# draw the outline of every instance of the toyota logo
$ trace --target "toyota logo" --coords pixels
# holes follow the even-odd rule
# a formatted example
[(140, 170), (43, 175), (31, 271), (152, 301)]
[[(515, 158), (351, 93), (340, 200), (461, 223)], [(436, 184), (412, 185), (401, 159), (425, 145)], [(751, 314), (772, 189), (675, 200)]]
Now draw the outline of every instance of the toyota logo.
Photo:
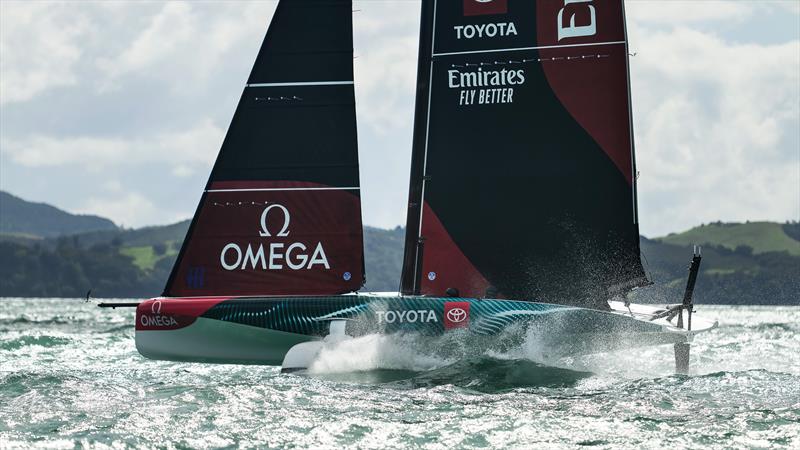
[(155, 300), (151, 305), (151, 310), (152, 314), (157, 315), (161, 313), (162, 305), (161, 301), (159, 300)]
[(467, 313), (464, 309), (455, 307), (447, 311), (447, 319), (452, 322), (455, 323), (463, 322), (467, 317)]

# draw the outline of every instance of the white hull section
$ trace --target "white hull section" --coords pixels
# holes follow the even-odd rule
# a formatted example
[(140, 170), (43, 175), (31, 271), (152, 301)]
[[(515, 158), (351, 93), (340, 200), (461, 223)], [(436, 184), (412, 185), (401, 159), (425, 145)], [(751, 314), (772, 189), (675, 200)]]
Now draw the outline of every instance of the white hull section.
[(294, 346), (300, 343), (313, 340), (313, 337), (204, 318), (198, 318), (192, 325), (176, 330), (156, 330), (136, 331), (136, 345), (138, 352), (149, 359), (199, 362), (280, 365), (286, 353)]

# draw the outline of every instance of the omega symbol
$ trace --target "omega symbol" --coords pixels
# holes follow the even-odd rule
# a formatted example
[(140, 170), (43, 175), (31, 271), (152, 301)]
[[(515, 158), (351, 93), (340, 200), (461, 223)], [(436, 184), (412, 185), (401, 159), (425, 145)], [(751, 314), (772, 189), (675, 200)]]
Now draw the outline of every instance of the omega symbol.
[(259, 234), (262, 237), (272, 237), (267, 227), (267, 218), (271, 210), (275, 208), (279, 209), (283, 212), (284, 218), (283, 226), (276, 236), (281, 237), (285, 237), (289, 235), (288, 229), (291, 220), (289, 211), (285, 206), (278, 204), (271, 204), (265, 208), (261, 215), (260, 223), (261, 227)]

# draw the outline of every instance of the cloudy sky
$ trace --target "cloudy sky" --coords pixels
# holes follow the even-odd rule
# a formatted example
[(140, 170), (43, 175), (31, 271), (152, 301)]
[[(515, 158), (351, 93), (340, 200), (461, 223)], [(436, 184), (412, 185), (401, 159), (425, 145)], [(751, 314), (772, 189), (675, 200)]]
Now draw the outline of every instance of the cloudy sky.
[[(190, 217), (193, 212), (275, 6), (273, 1), (102, 2), (72, 1), (56, 3), (1, 0), (0, 5), (0, 188), (29, 200), (49, 202), (72, 212), (100, 214), (128, 227), (166, 223)], [(648, 236), (658, 236), (709, 221), (800, 220), (800, 0), (627, 0), (631, 43), (634, 111), (639, 177), (641, 231)], [(355, 62), (364, 221), (371, 226), (392, 227), (404, 221), (410, 158), (419, 4), (416, 0), (360, 0), (355, 5)]]

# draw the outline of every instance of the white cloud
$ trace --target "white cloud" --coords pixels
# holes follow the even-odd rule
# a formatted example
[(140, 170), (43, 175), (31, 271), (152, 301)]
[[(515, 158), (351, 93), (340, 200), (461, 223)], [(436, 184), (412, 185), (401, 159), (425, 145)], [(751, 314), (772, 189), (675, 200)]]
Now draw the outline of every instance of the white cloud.
[(128, 139), (116, 137), (112, 138), (88, 136), (57, 138), (45, 135), (36, 135), (19, 140), (5, 139), (0, 140), (0, 148), (15, 163), (27, 167), (74, 166), (73, 170), (78, 170), (82, 167), (95, 171), (121, 166), (128, 167), (150, 163), (169, 164), (174, 165), (174, 170), (184, 175), (194, 166), (208, 167), (215, 158), (224, 137), (224, 130), (218, 127), (210, 119), (206, 119), (190, 129), (153, 135), (144, 138)]
[(741, 21), (752, 15), (757, 5), (753, 2), (737, 0), (671, 0), (667, 1), (626, 1), (627, 16), (640, 24), (663, 24), (670, 25), (715, 21)]
[[(0, 0), (0, 152), (3, 188), (45, 201), (56, 188), (64, 199), (90, 199), (74, 208), (108, 215), (127, 224), (162, 223), (169, 219), (156, 213), (193, 205), (220, 145), (231, 113), (276, 2), (17, 2)], [(800, 15), (800, 1), (670, 0), (626, 2), (633, 49), (639, 53), (632, 61), (642, 231), (651, 236), (714, 220), (800, 218), (800, 127), (798, 123), (800, 30), (764, 30), (782, 15)], [(419, 1), (355, 1), (355, 67), (365, 223), (389, 227), (404, 222), (416, 78)], [(62, 96), (45, 103), (38, 101), (56, 88)], [(161, 187), (160, 176), (173, 179)]]
[(411, 129), (416, 78), (417, 52), (418, 39), (415, 32), (418, 28), (419, 5), (414, 2), (410, 8), (408, 3), (370, 3), (361, 1), (354, 6), (360, 10), (354, 16), (354, 40), (356, 59), (354, 65), (358, 103), (359, 124), (371, 127), (380, 134), (384, 135), (388, 132), (400, 129), (406, 131)]
[[(258, 50), (267, 23), (265, 19), (271, 17), (277, 2), (238, 2), (235, 7), (225, 3), (199, 5), (190, 1), (165, 2), (160, 10), (151, 17), (146, 27), (136, 35), (118, 55), (97, 59), (97, 64), (107, 78), (103, 88), (120, 88), (120, 78), (126, 76), (156, 79), (166, 82), (173, 90), (184, 94), (198, 92), (197, 85), (205, 85), (212, 74), (222, 69), (221, 64), (225, 56), (238, 47), (252, 48), (252, 55)], [(243, 86), (245, 80), (240, 80), (239, 85)]]
[(77, 81), (75, 69), (82, 53), (80, 42), (91, 26), (85, 16), (77, 11), (70, 12), (62, 5), (51, 5), (41, 2), (16, 2), (2, 1), (0, 5), (0, 105), (30, 100), (38, 94), (54, 87), (74, 85)]
[(713, 35), (682, 27), (664, 31), (655, 31), (637, 24), (632, 31), (639, 54), (632, 60), (638, 168), (642, 174), (640, 181), (640, 216), (643, 232), (652, 236), (691, 227), (701, 222), (756, 219), (783, 220), (800, 215), (800, 165), (797, 135), (800, 122), (800, 41), (769, 45), (729, 43)]
[(129, 192), (125, 193), (117, 193), (112, 196), (108, 195), (102, 196), (92, 196), (85, 201), (82, 207), (78, 208), (75, 212), (87, 214), (100, 214), (106, 217), (111, 217), (117, 225), (128, 227), (136, 227), (159, 222), (164, 219), (159, 213), (158, 209), (152, 201), (140, 194), (135, 192)]
[(186, 94), (197, 92), (198, 85), (205, 85), (214, 73), (226, 70), (223, 59), (234, 50), (250, 47), (255, 53), (277, 2), (238, 2), (234, 5), (224, 2), (199, 4), (195, 2), (175, 1), (158, 4), (139, 2), (59, 2), (2, 0), (0, 7), (0, 104), (27, 101), (52, 88), (76, 85), (86, 93), (101, 93), (129, 84), (125, 77), (164, 82), (174, 91)]
[(706, 25), (713, 24), (721, 25), (740, 24), (760, 13), (771, 12), (785, 12), (800, 14), (800, 2), (793, 0), (753, 0), (749, 1), (737, 0), (629, 0), (625, 3), (629, 22), (634, 22), (638, 25), (653, 25), (680, 26), (702, 24)]
[(180, 48), (195, 38), (198, 25), (190, 5), (185, 2), (169, 2), (164, 4), (163, 8), (152, 20), (150, 24), (131, 44), (110, 66), (111, 71), (120, 72), (143, 70), (170, 59), (174, 56)]
[(188, 177), (194, 174), (196, 172), (192, 168), (186, 165), (178, 165), (173, 168), (171, 173), (175, 176), (181, 178)]

